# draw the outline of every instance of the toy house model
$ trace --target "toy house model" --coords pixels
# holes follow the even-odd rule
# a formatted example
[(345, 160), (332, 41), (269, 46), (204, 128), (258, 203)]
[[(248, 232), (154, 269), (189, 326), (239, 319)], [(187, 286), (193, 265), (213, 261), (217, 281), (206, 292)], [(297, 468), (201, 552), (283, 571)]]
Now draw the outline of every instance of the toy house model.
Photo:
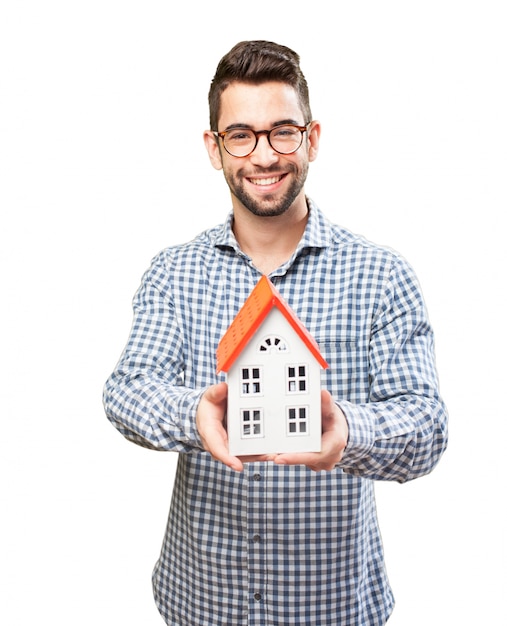
[(229, 452), (234, 455), (248, 455), (290, 452), (313, 452), (321, 450), (321, 369), (329, 367), (321, 354), (317, 343), (266, 276), (262, 276), (220, 342), (217, 349), (217, 372), (227, 372), (228, 391), (227, 424), (229, 443)]

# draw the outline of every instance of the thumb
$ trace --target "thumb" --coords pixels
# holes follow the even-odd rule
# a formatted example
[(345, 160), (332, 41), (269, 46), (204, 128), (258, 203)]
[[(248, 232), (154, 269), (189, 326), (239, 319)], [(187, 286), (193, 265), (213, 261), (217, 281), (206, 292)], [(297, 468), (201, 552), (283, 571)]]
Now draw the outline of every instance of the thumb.
[(330, 415), (334, 411), (335, 405), (333, 398), (330, 393), (326, 390), (321, 390), (321, 412), (323, 417)]
[(207, 400), (215, 404), (219, 404), (226, 400), (228, 391), (228, 385), (224, 382), (209, 386), (205, 393)]

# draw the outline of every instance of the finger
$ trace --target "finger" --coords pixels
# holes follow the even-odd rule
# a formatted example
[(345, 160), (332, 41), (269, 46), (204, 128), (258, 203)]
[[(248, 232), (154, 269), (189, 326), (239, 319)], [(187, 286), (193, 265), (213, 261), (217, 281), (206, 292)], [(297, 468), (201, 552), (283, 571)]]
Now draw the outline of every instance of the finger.
[(244, 467), (242, 461), (237, 457), (230, 455), (226, 447), (221, 440), (214, 442), (208, 442), (212, 445), (209, 445), (209, 451), (212, 456), (215, 460), (220, 462), (227, 466), (236, 471), (243, 471)]
[(232, 455), (227, 455), (225, 459), (221, 460), (221, 462), (231, 469), (237, 472), (241, 472), (244, 470), (244, 466), (240, 459), (238, 457), (230, 456)]
[(229, 454), (227, 444), (227, 438), (224, 439), (224, 430), (223, 432), (212, 430), (207, 433), (206, 442), (206, 447), (214, 459), (222, 463), (236, 471), (241, 471), (244, 469), (242, 461), (238, 458)]
[(275, 456), (273, 460), (275, 464), (284, 465), (300, 465), (313, 466), (317, 464), (320, 458), (320, 455), (313, 453), (295, 453), (297, 454), (284, 453)]
[(323, 417), (326, 418), (332, 416), (336, 406), (334, 402), (333, 398), (330, 393), (326, 390), (321, 390), (321, 412)]
[(264, 462), (273, 461), (276, 455), (270, 454), (272, 455), (241, 455), (238, 457), (243, 463)]
[(212, 385), (205, 391), (206, 399), (215, 404), (220, 404), (227, 399), (228, 388), (226, 382), (222, 382), (215, 385)]

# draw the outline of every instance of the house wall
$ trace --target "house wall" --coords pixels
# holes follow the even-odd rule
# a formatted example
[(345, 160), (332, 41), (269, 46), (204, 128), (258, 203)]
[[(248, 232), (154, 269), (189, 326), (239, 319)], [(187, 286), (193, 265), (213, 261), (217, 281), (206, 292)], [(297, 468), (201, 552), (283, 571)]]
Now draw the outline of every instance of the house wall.
[[(320, 366), (311, 353), (278, 309), (274, 308), (250, 341), (228, 373), (229, 394), (228, 399), (228, 418), (229, 451), (235, 455), (315, 451), (320, 450), (321, 438)], [(263, 437), (242, 438), (242, 409), (263, 410)], [(287, 364), (303, 364), (307, 366), (307, 390), (303, 393), (288, 393), (286, 372)], [(306, 406), (308, 411), (308, 433), (287, 435), (287, 410), (289, 406), (295, 407)], [(242, 381), (242, 370), (247, 367), (258, 367), (261, 372), (261, 392), (257, 394), (241, 395)], [(287, 351), (270, 351), (260, 352), (259, 347), (264, 338), (271, 335), (280, 337), (286, 342)]]

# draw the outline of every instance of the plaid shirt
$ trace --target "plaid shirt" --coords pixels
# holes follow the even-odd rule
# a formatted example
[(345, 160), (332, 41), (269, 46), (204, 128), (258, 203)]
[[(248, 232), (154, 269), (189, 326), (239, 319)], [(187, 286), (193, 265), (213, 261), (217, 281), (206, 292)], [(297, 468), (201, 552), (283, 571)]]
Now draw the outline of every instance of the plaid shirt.
[(219, 341), (260, 277), (250, 259), (240, 250), (231, 229), (232, 213), (224, 224), (203, 233), (190, 243), (165, 249), (154, 260), (134, 298), (134, 322), (128, 344), (105, 387), (104, 399), (107, 417), (126, 438), (145, 447), (180, 452), (166, 535), (153, 576), (155, 599), (165, 622), (172, 626), (348, 626), (384, 625), (394, 605), (386, 574), (374, 498), (374, 480), (407, 481), (431, 471), (445, 449), (447, 413), (439, 394), (433, 354), (433, 338), (416, 278), (404, 258), (331, 224), (309, 199), (310, 215), (305, 233), (293, 256), (269, 277), (317, 341), (330, 368), (322, 372), (323, 382), (347, 417), (350, 433), (342, 462), (334, 471), (315, 473), (302, 466), (276, 466), (270, 463), (248, 463), (243, 473), (233, 472), (204, 453), (195, 423), (196, 407), (205, 388), (225, 378), (216, 374), (215, 350)]

